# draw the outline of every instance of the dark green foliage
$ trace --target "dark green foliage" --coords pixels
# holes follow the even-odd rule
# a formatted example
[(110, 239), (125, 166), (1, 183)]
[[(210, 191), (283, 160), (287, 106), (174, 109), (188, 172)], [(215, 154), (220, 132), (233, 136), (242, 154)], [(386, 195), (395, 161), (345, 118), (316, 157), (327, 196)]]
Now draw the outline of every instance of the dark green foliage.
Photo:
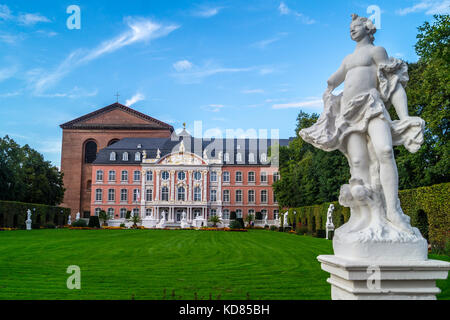
[(243, 228), (241, 224), (238, 220), (232, 220), (230, 223), (229, 228), (232, 229), (241, 229)]
[(43, 226), (48, 229), (52, 229), (56, 228), (55, 224), (52, 223), (48, 223)]
[(27, 218), (27, 210), (30, 209), (32, 213), (31, 217), (33, 229), (37, 229), (49, 223), (53, 223), (55, 225), (62, 226), (67, 220), (70, 213), (70, 209), (53, 206), (9, 201), (0, 201), (0, 227), (21, 228), (25, 228), (25, 221)]
[(234, 211), (233, 210), (230, 214), (230, 220), (235, 220), (236, 218), (236, 212)]
[(235, 222), (236, 221), (240, 224), (240, 228), (242, 229), (245, 228), (245, 224), (243, 218), (236, 218)]
[(320, 229), (318, 231), (317, 229), (316, 236), (318, 238), (326, 238), (326, 230)]
[(97, 216), (90, 216), (89, 220), (88, 227), (93, 228), (100, 228), (100, 226), (99, 217)]
[(87, 224), (85, 220), (81, 219), (77, 221), (75, 221), (70, 225), (73, 227), (87, 227)]
[(270, 228), (271, 231), (277, 231), (278, 229), (275, 225), (271, 225)]
[(255, 215), (255, 219), (258, 220), (262, 220), (263, 219), (262, 214), (261, 212), (256, 212)]
[(126, 214), (126, 220), (129, 220), (131, 217), (131, 211), (127, 211)]
[(62, 202), (65, 190), (63, 187), (63, 176), (61, 172), (48, 161), (45, 161), (42, 155), (27, 145), (21, 147), (12, 139), (7, 136), (0, 139), (0, 200), (25, 202), (26, 203), (40, 203), (50, 205), (56, 205)]

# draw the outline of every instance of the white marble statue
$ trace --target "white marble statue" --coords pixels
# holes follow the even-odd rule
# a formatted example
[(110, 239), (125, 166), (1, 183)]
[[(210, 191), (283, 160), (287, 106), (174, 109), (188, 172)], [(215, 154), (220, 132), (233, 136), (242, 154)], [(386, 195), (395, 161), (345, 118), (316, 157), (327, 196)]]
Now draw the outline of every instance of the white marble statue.
[(76, 221), (79, 221), (80, 219), (80, 212), (77, 212), (76, 217)]
[(157, 152), (156, 158), (159, 159), (160, 159), (161, 155), (161, 152), (159, 148), (158, 147)]
[(335, 230), (335, 227), (333, 223), (333, 219), (332, 215), (335, 209), (334, 204), (330, 204), (330, 205), (327, 212), (326, 231), (326, 239), (328, 240), (330, 236), (330, 232)]
[(264, 226), (265, 226), (269, 224), (268, 221), (268, 213), (266, 213), (268, 212), (264, 213)]
[(289, 227), (288, 220), (288, 210), (284, 215), (284, 221), (283, 226), (284, 228)]
[(32, 230), (32, 224), (31, 215), (31, 211), (29, 208), (27, 211), (27, 220), (25, 221), (26, 225), (26, 229), (28, 230)]
[(186, 211), (183, 211), (182, 213), (181, 228), (184, 229), (190, 228), (190, 225), (187, 220), (187, 215)]
[[(421, 118), (409, 116), (405, 87), (408, 81), (407, 64), (401, 60), (389, 57), (384, 48), (373, 44), (376, 28), (369, 19), (352, 14), (351, 37), (357, 44), (355, 51), (344, 59), (339, 69), (328, 79), (328, 87), (323, 96), (324, 110), (317, 122), (311, 127), (300, 131), (300, 136), (307, 142), (322, 150), (329, 151), (340, 150), (348, 159), (351, 175), (350, 183), (341, 187), (340, 204), (351, 208), (351, 217), (349, 222), (335, 231), (334, 244), (335, 254), (355, 258), (366, 256), (382, 259), (390, 255), (399, 259), (426, 259), (427, 251), (427, 244), (417, 229), (411, 227), (410, 220), (402, 211), (398, 195), (398, 173), (392, 146), (404, 145), (410, 152), (417, 152), (423, 143), (424, 122)], [(400, 120), (391, 120), (387, 109), (393, 105)], [(331, 92), (344, 82), (344, 92), (336, 96)], [(403, 254), (394, 251), (395, 244)], [(390, 250), (384, 250), (388, 242)], [(409, 252), (403, 251), (407, 246)]]
[(67, 224), (70, 225), (72, 224), (71, 217), (71, 215), (68, 216), (68, 220)]

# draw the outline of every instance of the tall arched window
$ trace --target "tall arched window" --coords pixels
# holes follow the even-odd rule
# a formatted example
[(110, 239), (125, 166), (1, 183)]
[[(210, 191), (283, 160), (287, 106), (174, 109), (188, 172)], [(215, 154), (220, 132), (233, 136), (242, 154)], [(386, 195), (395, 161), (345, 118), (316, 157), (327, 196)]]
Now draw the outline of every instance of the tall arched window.
[(93, 141), (88, 141), (85, 145), (84, 151), (85, 159), (85, 163), (92, 163), (95, 161), (97, 152), (97, 144)]
[(163, 187), (161, 191), (161, 200), (164, 201), (168, 201), (169, 199), (169, 192), (168, 187)]
[(178, 191), (177, 194), (177, 200), (180, 201), (185, 201), (185, 188), (183, 187), (179, 187), (177, 191)]
[(119, 141), (119, 139), (111, 139), (113, 140), (109, 141), (107, 146), (109, 146)]
[(201, 188), (199, 187), (195, 187), (194, 192), (194, 201), (199, 201), (197, 202), (201, 201)]

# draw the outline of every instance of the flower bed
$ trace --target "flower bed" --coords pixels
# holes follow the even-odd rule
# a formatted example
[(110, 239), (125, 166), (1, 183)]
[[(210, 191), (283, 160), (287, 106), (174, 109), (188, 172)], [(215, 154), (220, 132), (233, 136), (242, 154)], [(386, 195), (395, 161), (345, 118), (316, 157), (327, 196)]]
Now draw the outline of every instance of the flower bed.
[(0, 231), (12, 231), (19, 230), (17, 228), (0, 228)]

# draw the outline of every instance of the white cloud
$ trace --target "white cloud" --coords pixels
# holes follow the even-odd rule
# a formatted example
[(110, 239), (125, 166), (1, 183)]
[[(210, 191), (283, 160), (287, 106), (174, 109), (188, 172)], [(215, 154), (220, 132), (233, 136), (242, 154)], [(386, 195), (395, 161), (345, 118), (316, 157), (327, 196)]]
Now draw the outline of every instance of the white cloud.
[(18, 96), (22, 93), (19, 89), (19, 91), (9, 92), (5, 93), (1, 93), (0, 96), (2, 98), (6, 98)]
[(264, 67), (266, 68), (262, 68), (259, 70), (259, 74), (261, 75), (265, 75), (273, 73), (275, 70), (272, 68)]
[(10, 10), (8, 6), (0, 4), (0, 19), (5, 20), (9, 20), (13, 18), (13, 17)]
[(302, 23), (307, 25), (316, 23), (317, 22), (313, 19), (307, 16), (302, 13), (292, 10), (283, 2), (281, 2), (278, 8), (280, 15), (292, 15), (301, 20)]
[(131, 106), (140, 101), (141, 101), (145, 100), (145, 96), (141, 93), (137, 92), (137, 93), (133, 95), (131, 99), (126, 100), (125, 105), (127, 106)]
[(320, 99), (314, 99), (316, 100), (311, 100), (281, 104), (275, 104), (271, 107), (274, 109), (279, 109), (300, 108), (308, 108), (323, 109), (323, 101)]
[(73, 70), (81, 65), (86, 64), (101, 57), (101, 56), (112, 53), (122, 48), (136, 43), (150, 41), (167, 35), (179, 27), (175, 25), (164, 26), (145, 19), (137, 19), (127, 18), (126, 20), (129, 30), (114, 38), (105, 41), (95, 48), (87, 50), (78, 49), (73, 52), (55, 68), (52, 72), (42, 73), (42, 70), (32, 70), (31, 74), (41, 73), (31, 79), (32, 84), (36, 93), (42, 92), (58, 82)]
[(92, 91), (88, 91), (84, 89), (78, 87), (74, 87), (74, 88), (67, 92), (63, 93), (52, 93), (46, 94), (48, 93), (37, 94), (38, 97), (47, 98), (64, 98), (75, 99), (85, 97), (92, 97), (97, 95), (98, 93), (98, 89), (96, 89)]
[(35, 14), (29, 13), (25, 13), (27, 14), (22, 14), (17, 17), (17, 19), (19, 23), (20, 24), (28, 26), (34, 25), (38, 23), (47, 23), (51, 22), (51, 20), (44, 16), (38, 13), (33, 13)]
[(193, 66), (192, 63), (187, 60), (182, 60), (173, 64), (174, 69), (179, 72), (186, 71), (186, 70), (190, 70), (192, 67)]
[(203, 109), (207, 109), (206, 110), (211, 112), (215, 112), (215, 113), (220, 111), (220, 110), (224, 108), (224, 105), (220, 104), (211, 104), (206, 107)]
[(423, 12), (427, 15), (442, 14), (450, 14), (450, 0), (423, 0), (413, 6), (397, 10), (396, 13), (402, 16), (412, 13)]
[(17, 68), (15, 67), (8, 67), (10, 68), (6, 68), (0, 69), (0, 82), (8, 79), (12, 77), (16, 74), (17, 70)]
[(224, 7), (215, 7), (211, 8), (207, 7), (203, 7), (193, 13), (194, 16), (205, 18), (209, 18), (214, 16), (218, 14), (223, 8)]
[(247, 90), (242, 90), (241, 92), (245, 94), (255, 94), (264, 93), (264, 90), (262, 89), (251, 89)]
[(255, 68), (226, 68), (209, 61), (202, 66), (198, 66), (191, 64), (189, 70), (180, 70), (176, 73), (172, 73), (171, 76), (172, 76), (182, 83), (187, 84), (200, 83), (203, 79), (217, 74), (230, 73), (234, 73), (247, 72), (252, 70)]

